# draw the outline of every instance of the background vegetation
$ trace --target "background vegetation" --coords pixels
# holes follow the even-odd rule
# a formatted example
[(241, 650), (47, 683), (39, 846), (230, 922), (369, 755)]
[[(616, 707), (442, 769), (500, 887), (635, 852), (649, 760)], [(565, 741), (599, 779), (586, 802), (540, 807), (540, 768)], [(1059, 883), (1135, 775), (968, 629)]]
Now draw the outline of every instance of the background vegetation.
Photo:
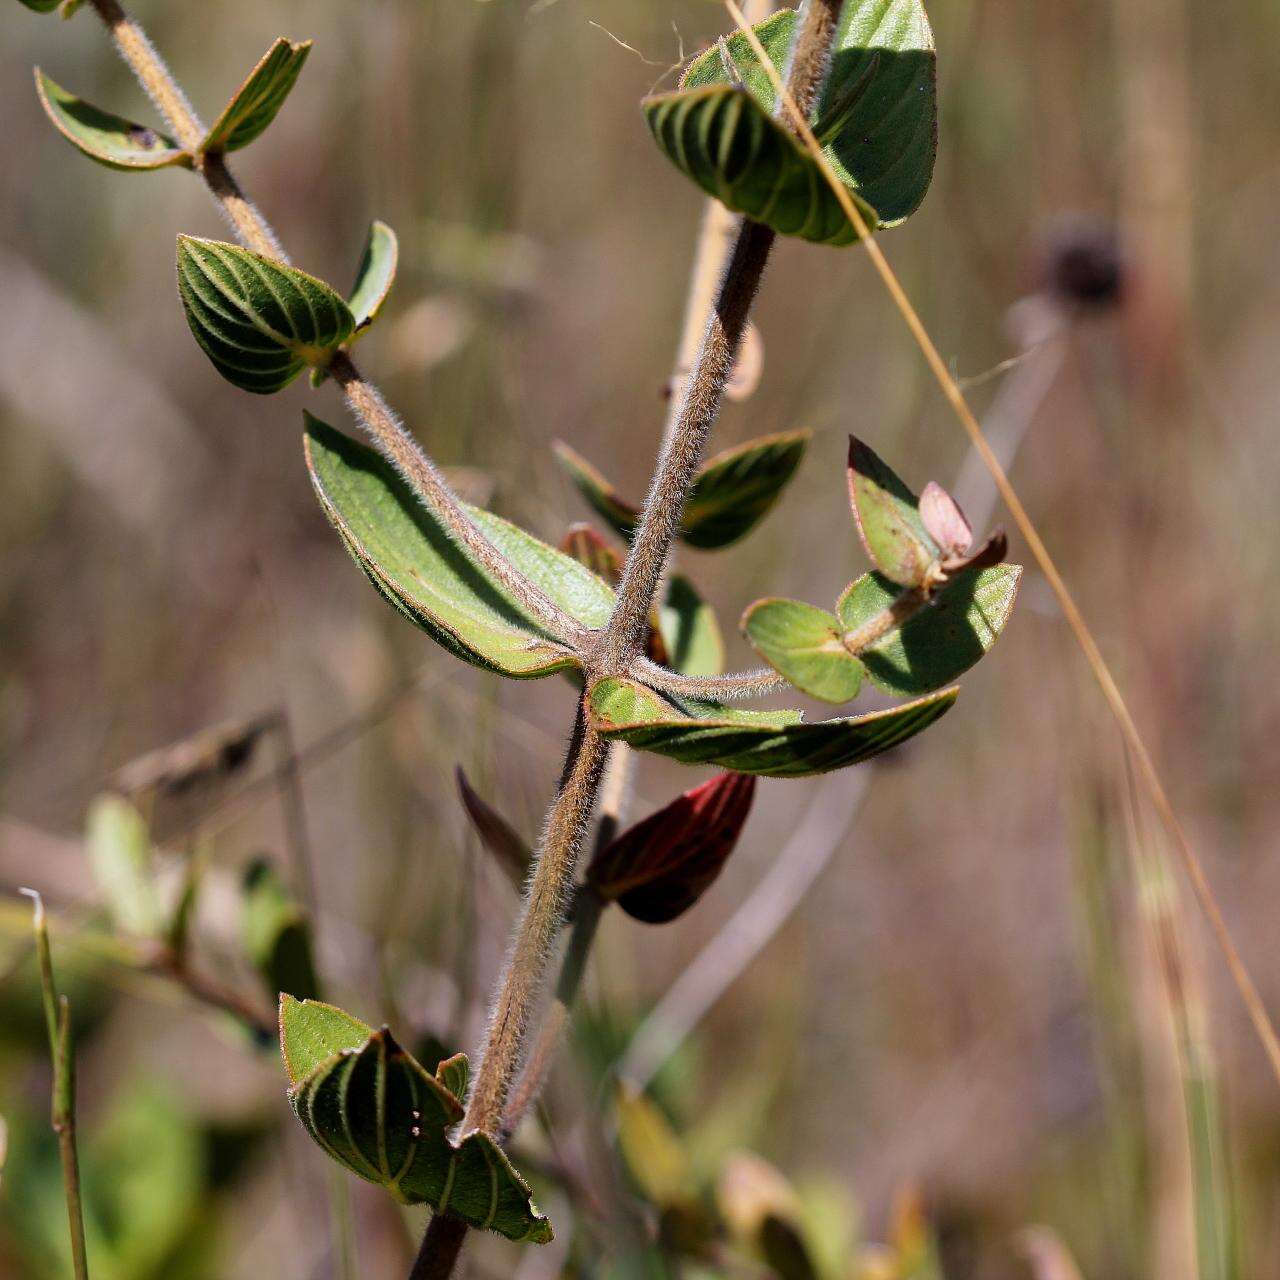
[[(55, 1276), (63, 1212), (46, 1122), (48, 1069), (20, 884), (37, 883), (54, 909), (57, 956), (78, 1012), (86, 1184), (111, 1185), (99, 1210), (122, 1276), (328, 1276), (327, 1180), (285, 1107), (279, 1062), (157, 977), (70, 939), (97, 911), (81, 839), (87, 805), (117, 768), (206, 726), (283, 707), (299, 749), (323, 968), (344, 1008), (458, 1045), (474, 1045), (515, 904), (509, 886), (469, 835), (451, 777), (456, 763), (529, 834), (554, 779), (568, 708), (555, 685), (501, 685), (432, 649), (367, 590), (316, 508), (299, 455), (300, 404), (251, 403), (215, 375), (190, 339), (173, 286), (173, 235), (223, 233), (198, 184), (163, 173), (124, 181), (75, 157), (43, 120), (29, 77), (36, 62), (89, 99), (134, 115), (140, 95), (86, 14), (69, 27), (7, 11), (0, 55), (0, 292), (8, 322), (0, 349), (0, 760), (0, 1107), (9, 1135), (0, 1191), (0, 1275)], [(640, 1020), (767, 871), (807, 815), (840, 841), (819, 887), (667, 1065), (655, 1093), (701, 1169), (745, 1145), (849, 1211), (868, 1240), (902, 1232), (904, 1190), (922, 1194), (948, 1280), (1026, 1277), (1025, 1225), (1050, 1224), (1092, 1280), (1194, 1277), (1186, 1144), (1168, 1031), (1128, 869), (1128, 789), (1121, 750), (1047, 591), (1029, 571), (1009, 634), (942, 726), (886, 763), (855, 814), (856, 773), (790, 786), (764, 781), (741, 847), (701, 909), (662, 931), (608, 921), (575, 1054), (557, 1069), (547, 1104), (589, 1096)], [(1280, 1008), (1276, 858), (1275, 449), (1280, 272), (1273, 217), (1280, 190), (1280, 12), (1270, 0), (1161, 4), (1153, 0), (936, 0), (943, 139), (937, 178), (922, 212), (884, 244), (947, 355), (993, 423), (1028, 427), (1014, 473), (1135, 701), (1269, 1006)], [(342, 284), (374, 216), (400, 231), (402, 275), (381, 335), (363, 358), (436, 456), (492, 482), (495, 507), (552, 541), (585, 512), (548, 448), (564, 437), (637, 497), (655, 450), (701, 200), (650, 142), (635, 104), (672, 63), (725, 28), (720, 6), (691, 0), (219, 3), (215, 13), (138, 0), (137, 13), (209, 117), (278, 33), (318, 43), (282, 118), (238, 167), (303, 266)], [(780, 244), (757, 314), (767, 357), (760, 391), (724, 414), (715, 445), (804, 425), (818, 434), (780, 510), (730, 558), (681, 557), (719, 610), (735, 666), (752, 661), (735, 619), (760, 594), (829, 600), (861, 565), (840, 476), (848, 431), (872, 440), (914, 484), (951, 478), (966, 462), (962, 440), (862, 255)], [(196, 926), (206, 970), (257, 996), (237, 939), (240, 871), (260, 852), (287, 864), (291, 839), (268, 741), (240, 770), (157, 805), (154, 831), (164, 850), (207, 858), (209, 887)], [(1193, 933), (1225, 1108), (1245, 1276), (1280, 1273), (1280, 1096), (1216, 961)], [(1003, 371), (1063, 238), (1115, 228), (1126, 266), (1122, 304), (1080, 316), (1066, 339)], [(377, 1190), (353, 1186), (354, 1225), (370, 1275), (393, 1273), (413, 1239)], [(645, 757), (634, 812), (646, 813), (692, 782), (678, 767)], [(556, 1275), (563, 1255), (531, 1250), (523, 1275)], [(477, 1257), (505, 1276), (514, 1255), (489, 1240)], [(565, 1202), (549, 1180), (538, 1189), (553, 1219)]]

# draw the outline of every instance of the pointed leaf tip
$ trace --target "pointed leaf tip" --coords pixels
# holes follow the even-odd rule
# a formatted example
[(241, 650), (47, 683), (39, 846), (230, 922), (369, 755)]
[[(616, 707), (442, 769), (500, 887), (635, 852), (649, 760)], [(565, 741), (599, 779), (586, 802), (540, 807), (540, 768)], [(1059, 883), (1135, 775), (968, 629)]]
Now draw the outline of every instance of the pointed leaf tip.
[(868, 445), (851, 435), (849, 439), (848, 482), (851, 503), (859, 536), (870, 559), (885, 576), (902, 586), (915, 587), (926, 583), (931, 566), (939, 559), (939, 552), (922, 523), (915, 495)]
[(352, 334), (355, 322), (346, 304), (332, 288), (316, 277), (235, 245), (183, 235), (178, 238), (178, 286), (192, 333), (219, 372), (237, 387), (257, 394), (270, 394), (288, 385), (308, 365), (323, 368)]
[(226, 152), (241, 149), (257, 139), (272, 123), (294, 86), (312, 48), (312, 41), (294, 43), (283, 37), (277, 39), (236, 92), (208, 132), (200, 148), (205, 153)]
[(455, 767), (455, 780), (464, 809), (483, 845), (494, 857), (517, 889), (522, 889), (533, 861), (533, 852), (530, 846), (501, 814), (474, 790), (461, 765)]
[(327, 1060), (341, 1053), (360, 1048), (374, 1032), (373, 1028), (333, 1005), (314, 1000), (300, 1000), (283, 991), (279, 1000), (278, 1017), (283, 1061), (291, 1083), (296, 1086)]
[(610, 842), (593, 860), (587, 874), (588, 881), (605, 901), (614, 901), (634, 919), (657, 925), (675, 920), (694, 905), (718, 877), (736, 845), (751, 809), (756, 780), (749, 775), (727, 772), (687, 792)]

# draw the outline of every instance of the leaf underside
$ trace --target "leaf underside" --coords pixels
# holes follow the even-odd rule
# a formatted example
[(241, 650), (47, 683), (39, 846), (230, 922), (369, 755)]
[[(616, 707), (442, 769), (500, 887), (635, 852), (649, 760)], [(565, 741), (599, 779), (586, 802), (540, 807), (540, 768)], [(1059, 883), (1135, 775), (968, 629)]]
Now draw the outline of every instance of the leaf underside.
[[(897, 226), (921, 205), (931, 181), (937, 150), (936, 56), (931, 28), (922, 0), (848, 0), (842, 11), (827, 83), (809, 121), (821, 130), (824, 121), (832, 124), (834, 135), (820, 138), (838, 177), (875, 210), (883, 227)], [(775, 90), (742, 32), (734, 32), (725, 42), (731, 64), (765, 113), (772, 114), (776, 106)], [(776, 67), (784, 71), (798, 19), (795, 10), (782, 10), (753, 28)], [(732, 83), (716, 46), (692, 62), (680, 84), (684, 90)], [(839, 108), (853, 100), (845, 113)]]
[(940, 551), (926, 531), (919, 515), (916, 496), (881, 458), (862, 441), (851, 436), (848, 459), (848, 482), (851, 505), (860, 539), (869, 557), (878, 570), (899, 586), (914, 587), (923, 583), (930, 567), (940, 556)]
[[(444, 1061), (433, 1077), (385, 1029), (374, 1031), (334, 1007), (284, 998), (281, 1003), (282, 1042), (292, 1084), (289, 1095), (292, 1108), (311, 1137), (329, 1156), (355, 1174), (386, 1189), (404, 1204), (428, 1204), (437, 1212), (448, 1212), (478, 1229), (487, 1229), (520, 1242), (544, 1243), (552, 1238), (551, 1226), (533, 1202), (529, 1187), (488, 1134), (473, 1132), (455, 1146), (448, 1134), (463, 1116), (462, 1101), (449, 1085), (466, 1086), (469, 1070), (462, 1054)], [(300, 1062), (308, 1069), (296, 1074)]]
[(691, 764), (708, 764), (760, 776), (797, 777), (827, 772), (865, 761), (911, 738), (950, 710), (959, 692), (954, 687), (882, 712), (804, 724), (799, 712), (748, 711), (720, 704), (670, 699), (629, 679), (608, 677), (597, 681), (588, 692), (588, 713), (603, 737)]
[[(744, 88), (714, 86), (654, 95), (641, 103), (647, 122), (660, 148), (683, 173), (727, 208), (768, 226), (779, 233), (834, 246), (850, 245), (860, 238), (819, 168), (799, 139), (776, 121)], [(870, 230), (878, 226), (876, 211), (857, 195), (853, 196)]]
[(286, 387), (307, 365), (323, 365), (352, 333), (355, 323), (344, 301), (325, 283), (308, 274), (234, 245), (181, 236), (178, 243), (178, 276), (181, 296), (192, 333), (220, 373), (240, 389), (266, 395)]
[(280, 37), (273, 44), (231, 99), (205, 137), (201, 149), (205, 152), (225, 152), (243, 148), (258, 138), (272, 123), (294, 86), (311, 50), (312, 42), (295, 43)]
[(191, 167), (191, 158), (174, 139), (135, 122), (102, 110), (72, 95), (37, 68), (35, 72), (37, 91), (44, 110), (57, 130), (81, 152), (98, 163), (119, 171), (148, 171), (177, 166)]
[[(515, 678), (536, 678), (579, 665), (575, 656), (546, 633), (500, 585), (488, 579), (453, 540), (437, 518), (421, 504), (400, 476), (374, 451), (307, 414), (306, 453), (308, 466), (319, 501), (354, 559), (383, 597), (452, 653), (471, 664)], [(587, 627), (601, 627), (612, 613), (614, 593), (584, 566), (503, 519), (472, 507), (467, 512), (496, 548), (555, 603)]]
[(370, 227), (353, 289), (348, 304), (354, 318), (357, 333), (361, 333), (377, 319), (388, 297), (395, 279), (398, 263), (398, 238), (390, 226), (383, 222), (375, 220)]

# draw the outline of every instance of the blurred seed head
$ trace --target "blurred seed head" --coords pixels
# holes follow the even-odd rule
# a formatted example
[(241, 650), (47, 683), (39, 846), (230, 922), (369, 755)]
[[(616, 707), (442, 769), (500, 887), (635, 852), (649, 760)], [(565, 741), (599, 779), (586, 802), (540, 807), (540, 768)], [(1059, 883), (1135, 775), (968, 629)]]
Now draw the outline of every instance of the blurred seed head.
[(1107, 220), (1093, 215), (1065, 214), (1056, 219), (1046, 233), (1039, 255), (1037, 274), (1039, 288), (1061, 305), (1071, 309), (1099, 311), (1120, 305), (1125, 290), (1127, 269), (1124, 252), (1115, 226)]

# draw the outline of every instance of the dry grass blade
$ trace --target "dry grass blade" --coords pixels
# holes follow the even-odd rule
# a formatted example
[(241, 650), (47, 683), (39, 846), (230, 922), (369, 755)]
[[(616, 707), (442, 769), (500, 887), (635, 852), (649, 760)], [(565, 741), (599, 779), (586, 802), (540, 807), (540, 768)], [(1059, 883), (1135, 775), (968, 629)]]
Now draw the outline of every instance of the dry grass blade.
[(1198, 902), (1207, 919), (1275, 1075), (1280, 1084), (1280, 1040), (1258, 990), (1240, 956), (1201, 863), (1177, 817), (1152, 756), (1109, 667), (1054, 560), (981, 429), (960, 388), (857, 207), (830, 166), (805, 117), (734, 0), (725, 0), (727, 10), (750, 44), (786, 108), (793, 125), (859, 235), (876, 270), (973, 446), (994, 480), (1001, 497), (1050, 586), (1118, 726), (1154, 808), (1178, 852)]

